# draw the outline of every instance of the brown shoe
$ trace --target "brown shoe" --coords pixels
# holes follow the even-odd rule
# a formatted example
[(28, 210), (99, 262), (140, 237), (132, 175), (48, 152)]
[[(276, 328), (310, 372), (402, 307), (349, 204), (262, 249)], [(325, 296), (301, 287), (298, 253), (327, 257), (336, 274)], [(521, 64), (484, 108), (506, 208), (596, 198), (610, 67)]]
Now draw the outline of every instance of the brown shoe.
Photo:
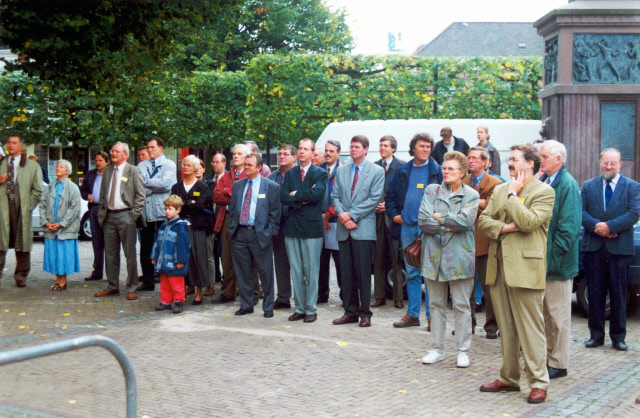
[(137, 300), (138, 297), (136, 293), (135, 292), (131, 292), (127, 294), (127, 300)]
[(360, 320), (359, 325), (359, 327), (370, 327), (371, 325), (371, 319), (366, 317), (362, 317)]
[(545, 402), (547, 394), (547, 391), (539, 388), (533, 388), (531, 391), (529, 396), (527, 402), (531, 404), (537, 404)]
[(359, 318), (346, 315), (343, 315), (343, 316), (337, 319), (333, 320), (333, 325), (342, 325), (352, 323), (358, 323), (358, 319)]
[(16, 286), (22, 288), (26, 287), (26, 280), (15, 280)]
[(497, 332), (493, 330), (490, 330), (486, 332), (486, 338), (489, 339), (498, 339)]
[(402, 309), (404, 308), (404, 304), (403, 301), (395, 301), (394, 303), (394, 307), (398, 309)]
[(493, 382), (481, 385), (480, 390), (482, 392), (501, 392), (520, 391), (520, 387), (514, 386), (509, 386), (501, 382), (501, 381), (497, 379)]
[(296, 321), (305, 319), (306, 315), (303, 313), (301, 313), (295, 312), (293, 315), (289, 316), (288, 320), (291, 321)]
[(431, 332), (431, 318), (427, 318), (428, 323), (426, 327), (426, 330), (429, 332)]
[(190, 295), (195, 293), (195, 287), (191, 286), (186, 286), (185, 289), (185, 296)]
[(110, 296), (114, 296), (119, 295), (119, 290), (112, 290), (104, 289), (106, 290), (99, 291), (95, 293), (96, 298), (97, 297)]
[(386, 305), (386, 299), (384, 298), (377, 298), (374, 303), (371, 304), (371, 307), (378, 307)]
[(204, 291), (203, 294), (205, 296), (210, 296), (214, 295), (214, 286), (207, 286)]
[(401, 320), (393, 323), (393, 326), (397, 328), (402, 328), (414, 326), (420, 326), (420, 320), (407, 314), (405, 314)]

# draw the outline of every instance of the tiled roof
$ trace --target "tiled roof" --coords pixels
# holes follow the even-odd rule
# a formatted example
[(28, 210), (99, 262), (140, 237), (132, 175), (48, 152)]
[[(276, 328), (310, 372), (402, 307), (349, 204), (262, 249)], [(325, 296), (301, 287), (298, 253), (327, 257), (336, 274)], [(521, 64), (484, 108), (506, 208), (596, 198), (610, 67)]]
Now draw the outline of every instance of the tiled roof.
[(542, 56), (544, 45), (543, 39), (530, 22), (454, 22), (428, 44), (419, 46), (414, 54), (426, 56)]

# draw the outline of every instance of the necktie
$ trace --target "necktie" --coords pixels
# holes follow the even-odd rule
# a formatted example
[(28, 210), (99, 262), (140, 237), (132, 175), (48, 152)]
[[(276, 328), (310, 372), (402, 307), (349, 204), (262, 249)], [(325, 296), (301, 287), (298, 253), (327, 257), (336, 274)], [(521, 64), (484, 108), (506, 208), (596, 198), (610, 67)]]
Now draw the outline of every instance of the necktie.
[(352, 184), (351, 191), (351, 196), (353, 196), (353, 195), (357, 181), (358, 181), (358, 174), (359, 170), (357, 165), (355, 168), (355, 173)]
[(550, 184), (550, 177), (547, 177), (547, 179), (545, 181), (546, 184)]
[(237, 180), (239, 176), (239, 172), (234, 169), (235, 177), (236, 181)]
[(155, 171), (156, 166), (155, 161), (156, 160), (152, 160), (152, 171)]
[(15, 192), (14, 168), (14, 158), (16, 157), (11, 157), (8, 167), (6, 193), (11, 197), (13, 197)]
[(108, 206), (109, 210), (114, 208), (116, 191), (117, 179), (118, 168), (115, 168), (112, 179), (112, 183), (109, 198)]
[(386, 175), (387, 172), (387, 165), (386, 161), (383, 162), (383, 167)]
[(477, 177), (472, 177), (472, 187), (475, 189), (477, 189), (478, 181)]
[(240, 220), (240, 224), (244, 225), (248, 225), (250, 214), (250, 210), (252, 191), (252, 180), (249, 180), (247, 189), (242, 206), (241, 211)]
[(327, 180), (329, 183), (331, 173), (331, 169), (328, 168), (327, 171)]
[(605, 211), (608, 207), (613, 193), (613, 190), (611, 186), (611, 181), (609, 180), (608, 179), (607, 184), (605, 190)]
[(305, 176), (305, 170), (301, 168), (301, 181), (304, 182)]

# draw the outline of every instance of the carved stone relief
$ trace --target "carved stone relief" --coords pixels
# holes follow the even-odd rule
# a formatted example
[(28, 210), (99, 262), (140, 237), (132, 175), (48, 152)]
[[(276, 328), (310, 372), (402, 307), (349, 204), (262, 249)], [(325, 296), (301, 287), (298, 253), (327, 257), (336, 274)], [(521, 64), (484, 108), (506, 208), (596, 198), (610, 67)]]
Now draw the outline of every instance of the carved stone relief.
[(573, 57), (573, 83), (578, 84), (633, 84), (640, 83), (640, 34), (574, 34)]
[(545, 85), (548, 85), (557, 83), (558, 57), (558, 38), (554, 36), (554, 38), (547, 40), (545, 45), (544, 66), (544, 73)]

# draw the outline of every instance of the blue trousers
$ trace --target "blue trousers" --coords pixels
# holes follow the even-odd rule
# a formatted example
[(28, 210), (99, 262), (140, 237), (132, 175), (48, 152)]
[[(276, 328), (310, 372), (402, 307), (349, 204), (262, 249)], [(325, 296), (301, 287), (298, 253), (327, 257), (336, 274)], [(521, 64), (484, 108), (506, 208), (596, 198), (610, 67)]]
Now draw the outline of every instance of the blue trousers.
[[(406, 263), (405, 264), (405, 268), (407, 276), (408, 309), (407, 314), (417, 319), (420, 315), (422, 300), (422, 279), (420, 269), (413, 267)], [(401, 239), (402, 247), (404, 248), (409, 245), (412, 241), (420, 235), (421, 231), (418, 225), (411, 225), (401, 224)], [(425, 289), (426, 318), (431, 318), (429, 307), (429, 297), (427, 289)]]

